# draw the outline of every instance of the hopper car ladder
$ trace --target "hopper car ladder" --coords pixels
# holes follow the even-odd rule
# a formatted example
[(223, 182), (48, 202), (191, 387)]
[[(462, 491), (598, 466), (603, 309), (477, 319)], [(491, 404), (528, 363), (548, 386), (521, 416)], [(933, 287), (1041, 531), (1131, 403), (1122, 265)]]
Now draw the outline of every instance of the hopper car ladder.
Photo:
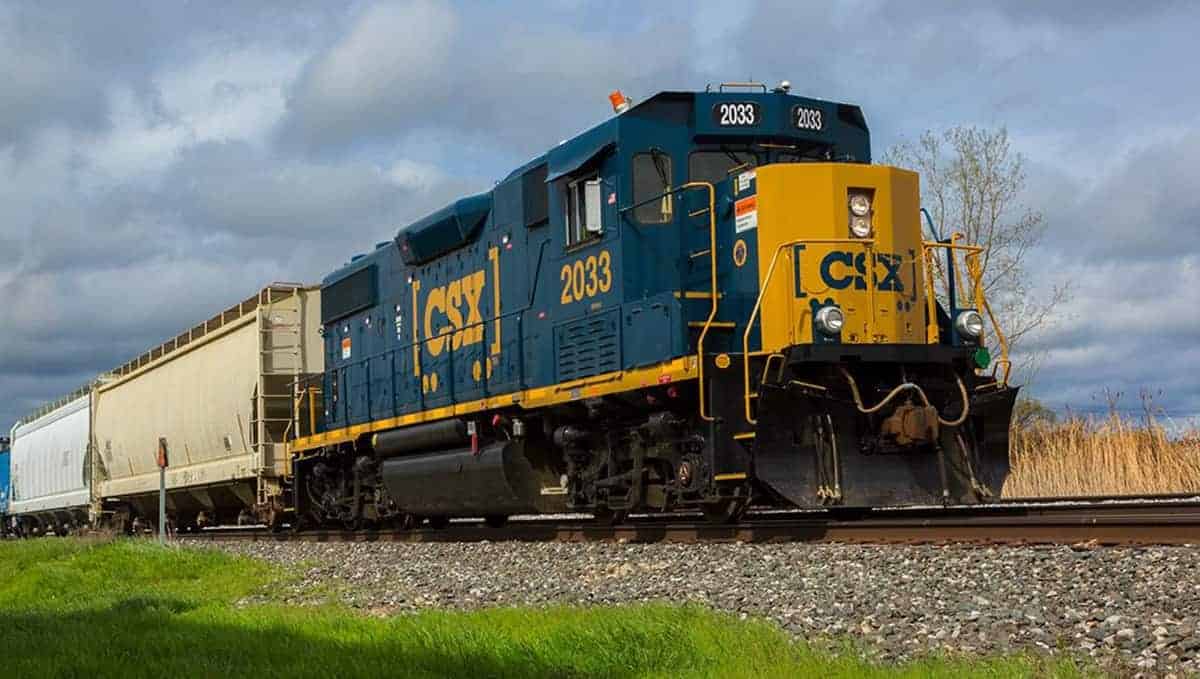
[(279, 480), (284, 474), (279, 457), (293, 418), (294, 400), (293, 385), (298, 383), (303, 373), (304, 327), (304, 299), (301, 294), (303, 286), (296, 284), (275, 284), (260, 291), (258, 311), (258, 371), (251, 426), (257, 476), (257, 502), (263, 506), (279, 493)]

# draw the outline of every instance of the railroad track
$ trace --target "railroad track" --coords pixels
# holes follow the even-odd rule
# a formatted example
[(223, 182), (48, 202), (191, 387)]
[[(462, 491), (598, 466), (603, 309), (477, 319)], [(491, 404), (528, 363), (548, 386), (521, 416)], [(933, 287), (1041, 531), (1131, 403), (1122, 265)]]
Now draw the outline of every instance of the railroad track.
[(590, 519), (515, 519), (499, 529), (474, 522), (457, 521), (443, 529), (421, 528), (410, 530), (317, 530), (273, 532), (265, 528), (210, 529), (180, 538), (201, 541), (425, 542), (540, 541), (711, 542), (823, 542), (886, 544), (946, 543), (1019, 544), (1171, 545), (1200, 544), (1200, 503), (1193, 501), (1144, 503), (1118, 502), (1076, 504), (1004, 505), (864, 511), (857, 513), (810, 511), (758, 513), (735, 525), (711, 525), (696, 517), (642, 517), (618, 526), (603, 525)]

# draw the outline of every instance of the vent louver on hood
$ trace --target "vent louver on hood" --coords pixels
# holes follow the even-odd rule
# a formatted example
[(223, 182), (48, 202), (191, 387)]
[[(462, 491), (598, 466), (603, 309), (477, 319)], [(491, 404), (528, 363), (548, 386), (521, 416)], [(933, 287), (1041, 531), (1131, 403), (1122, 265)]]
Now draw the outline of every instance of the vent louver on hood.
[(461, 199), (403, 228), (394, 239), (406, 264), (420, 264), (458, 248), (474, 240), (491, 210), (493, 198), (489, 192)]

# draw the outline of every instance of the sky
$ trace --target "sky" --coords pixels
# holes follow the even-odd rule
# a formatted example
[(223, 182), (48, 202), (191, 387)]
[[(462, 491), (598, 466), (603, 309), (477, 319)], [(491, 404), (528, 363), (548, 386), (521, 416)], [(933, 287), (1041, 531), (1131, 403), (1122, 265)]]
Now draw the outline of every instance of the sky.
[(728, 80), (791, 81), (794, 93), (859, 104), (865, 110), (877, 156), (895, 143), (956, 125), (1006, 126), (1014, 148), (1025, 156), (1029, 179), (1020, 204), (1043, 213), (1048, 227), (1029, 274), (1036, 291), (1069, 281), (1074, 296), (1027, 348), (1045, 355), (1028, 391), (1056, 409), (1100, 410), (1105, 389), (1124, 392), (1122, 407), (1137, 409), (1139, 390), (1148, 389), (1169, 418), (1200, 420), (1200, 95), (1193, 70), (1200, 4), (1187, 2), (1091, 3), (855, 2), (594, 3), (581, 0), (521, 3), (233, 1), (0, 2), (0, 427), (277, 280), (315, 282), (354, 255), (392, 237), (402, 225), (460, 196), (486, 189), (516, 166), (612, 114), (606, 95), (617, 87), (639, 100), (665, 89), (695, 89)]

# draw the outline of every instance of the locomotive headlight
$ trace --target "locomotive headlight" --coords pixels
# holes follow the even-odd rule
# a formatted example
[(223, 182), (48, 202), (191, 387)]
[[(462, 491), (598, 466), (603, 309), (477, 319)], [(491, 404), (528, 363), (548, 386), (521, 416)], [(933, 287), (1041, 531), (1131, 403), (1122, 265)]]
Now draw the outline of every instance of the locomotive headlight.
[(872, 207), (871, 195), (867, 192), (855, 190), (849, 194), (848, 202), (849, 214), (849, 220), (851, 235), (857, 238), (866, 238), (871, 235), (872, 227), (871, 219)]
[(865, 238), (869, 236), (871, 232), (871, 228), (869, 219), (865, 217), (854, 216), (851, 220), (851, 231), (855, 237), (861, 238)]
[(982, 334), (984, 325), (982, 317), (976, 310), (966, 310), (959, 313), (955, 321), (955, 327), (959, 334), (974, 339), (978, 339)]
[(827, 335), (837, 335), (842, 329), (844, 325), (844, 314), (839, 308), (832, 306), (826, 306), (818, 310), (814, 318), (814, 322), (818, 330)]
[(850, 210), (853, 215), (859, 217), (866, 217), (870, 212), (871, 206), (870, 199), (866, 194), (856, 193), (850, 196), (849, 201)]

